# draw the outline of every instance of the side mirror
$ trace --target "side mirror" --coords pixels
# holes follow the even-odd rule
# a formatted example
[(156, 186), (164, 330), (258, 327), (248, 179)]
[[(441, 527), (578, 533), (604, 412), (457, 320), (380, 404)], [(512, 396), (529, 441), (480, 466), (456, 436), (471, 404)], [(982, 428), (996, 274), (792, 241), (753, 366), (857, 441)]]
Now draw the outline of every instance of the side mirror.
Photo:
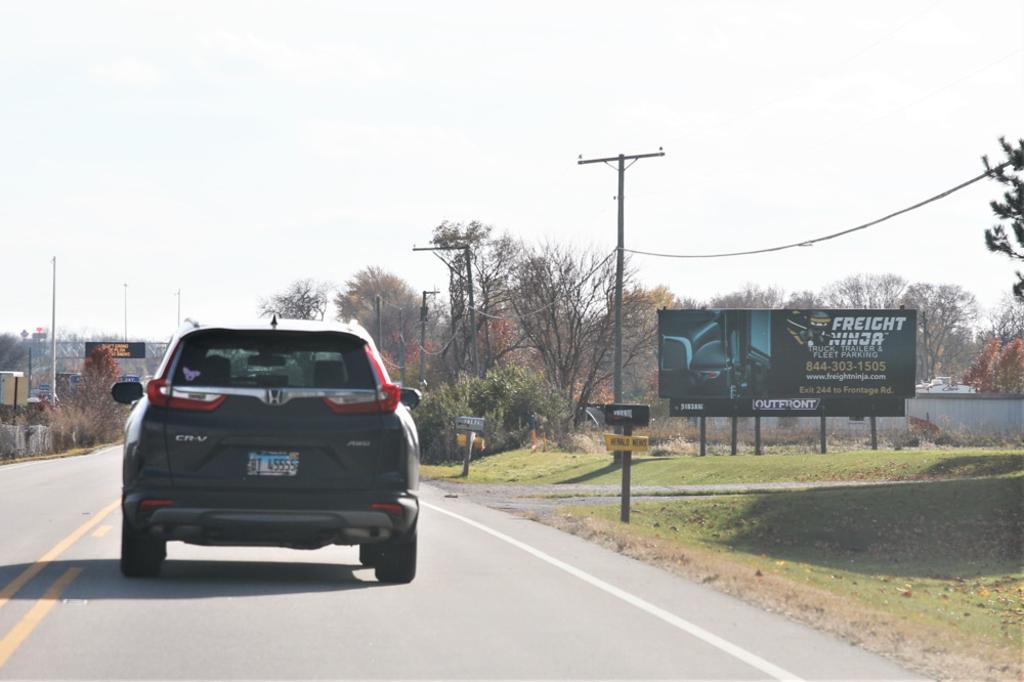
[(116, 402), (126, 404), (130, 404), (142, 398), (144, 393), (142, 383), (135, 381), (115, 382), (111, 388), (111, 395)]
[(421, 401), (422, 395), (420, 391), (412, 388), (401, 388), (401, 397), (400, 399), (403, 404), (410, 409), (415, 409)]

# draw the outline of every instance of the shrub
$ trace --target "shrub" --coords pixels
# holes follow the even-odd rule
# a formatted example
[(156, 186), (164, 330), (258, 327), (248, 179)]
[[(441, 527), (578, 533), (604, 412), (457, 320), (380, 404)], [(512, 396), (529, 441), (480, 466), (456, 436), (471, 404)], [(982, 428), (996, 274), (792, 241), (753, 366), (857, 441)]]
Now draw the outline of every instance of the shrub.
[(561, 397), (539, 374), (518, 366), (507, 365), (492, 369), (482, 378), (462, 375), (456, 382), (436, 388), (425, 395), (415, 415), (420, 436), (423, 460), (432, 463), (461, 459), (461, 453), (456, 445), (455, 419), (459, 416), (480, 416), (486, 418), (487, 454), (521, 447), (529, 437), (529, 415), (536, 413), (550, 440), (560, 441), (565, 438), (572, 414), (571, 402)]
[(119, 374), (118, 366), (109, 348), (101, 345), (87, 358), (83, 368), (82, 378), (75, 388), (62, 398), (50, 415), (50, 424), (54, 431), (53, 443), (57, 451), (78, 447), (87, 447), (117, 440), (122, 430), (128, 409), (114, 402), (109, 392), (112, 383), (116, 381)]

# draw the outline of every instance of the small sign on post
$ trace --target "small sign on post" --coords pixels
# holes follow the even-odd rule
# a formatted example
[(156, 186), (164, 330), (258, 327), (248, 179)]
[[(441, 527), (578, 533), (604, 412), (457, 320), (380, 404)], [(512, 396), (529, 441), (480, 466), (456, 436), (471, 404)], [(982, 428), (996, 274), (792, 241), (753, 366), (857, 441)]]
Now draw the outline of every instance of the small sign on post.
[(469, 466), (475, 439), (478, 433), (482, 433), (485, 429), (485, 419), (481, 417), (465, 416), (457, 416), (455, 422), (456, 431), (468, 432), (466, 439), (466, 448), (464, 452), (462, 476), (467, 478), (469, 474)]
[(649, 449), (649, 438), (646, 436), (632, 436), (612, 434), (604, 434), (607, 451), (642, 452), (647, 452)]
[(605, 423), (622, 429), (622, 435), (614, 434), (605, 434), (606, 447), (609, 451), (613, 451), (622, 464), (620, 521), (629, 524), (631, 483), (631, 460), (632, 452), (637, 451), (643, 452), (649, 450), (649, 439), (645, 436), (632, 436), (633, 427), (647, 427), (650, 422), (650, 409), (648, 405), (636, 404), (624, 404), (613, 403), (604, 406)]
[(456, 417), (455, 428), (459, 431), (464, 431), (483, 432), (485, 429), (485, 418), (481, 417), (463, 416)]

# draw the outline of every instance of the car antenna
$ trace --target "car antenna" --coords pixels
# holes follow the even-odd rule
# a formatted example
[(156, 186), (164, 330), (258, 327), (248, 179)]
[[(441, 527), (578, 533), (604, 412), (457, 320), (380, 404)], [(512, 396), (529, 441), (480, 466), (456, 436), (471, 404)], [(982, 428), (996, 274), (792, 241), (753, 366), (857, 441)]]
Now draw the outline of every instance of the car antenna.
[(271, 327), (276, 330), (278, 323), (277, 319), (276, 314), (273, 314), (272, 319), (270, 323)]

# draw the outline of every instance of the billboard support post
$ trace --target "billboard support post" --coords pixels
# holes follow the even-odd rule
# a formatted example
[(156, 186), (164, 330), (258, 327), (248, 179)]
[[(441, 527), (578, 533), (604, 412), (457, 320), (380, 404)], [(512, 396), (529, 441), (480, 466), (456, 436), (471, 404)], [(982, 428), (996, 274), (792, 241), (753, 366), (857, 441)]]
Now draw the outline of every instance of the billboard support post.
[(731, 455), (737, 455), (737, 417), (732, 415), (731, 420)]
[(755, 455), (763, 455), (761, 435), (761, 416), (754, 416), (755, 438)]
[(820, 417), (820, 454), (827, 454), (826, 420), (828, 420), (823, 412)]
[(704, 416), (699, 417), (700, 429), (700, 456), (706, 456), (706, 417)]
[(876, 418), (873, 414), (870, 418), (871, 444), (871, 450), (878, 450), (877, 431), (877, 427)]

